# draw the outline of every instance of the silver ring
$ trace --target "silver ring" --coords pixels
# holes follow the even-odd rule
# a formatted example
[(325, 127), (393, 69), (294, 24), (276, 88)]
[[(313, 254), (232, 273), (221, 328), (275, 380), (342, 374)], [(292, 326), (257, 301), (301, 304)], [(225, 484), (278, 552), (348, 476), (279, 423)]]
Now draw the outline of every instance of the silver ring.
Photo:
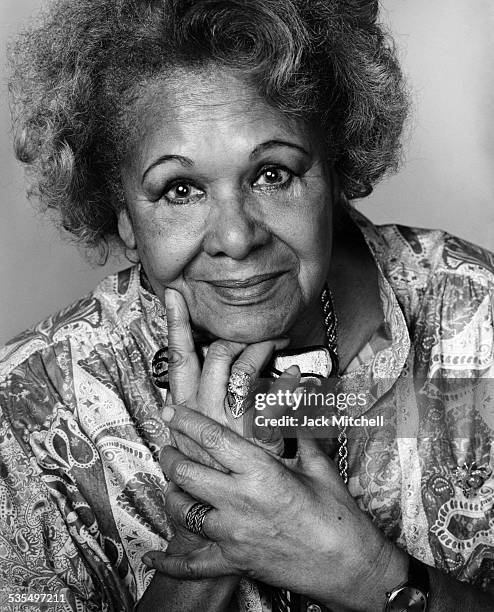
[(197, 502), (190, 507), (185, 517), (185, 526), (190, 532), (203, 537), (207, 537), (203, 530), (203, 526), (207, 513), (211, 511), (213, 507), (207, 504), (201, 502)]
[(249, 394), (251, 377), (247, 373), (240, 371), (233, 371), (230, 376), (228, 384), (227, 395), (228, 404), (232, 415), (235, 420), (239, 418), (245, 413), (244, 403)]

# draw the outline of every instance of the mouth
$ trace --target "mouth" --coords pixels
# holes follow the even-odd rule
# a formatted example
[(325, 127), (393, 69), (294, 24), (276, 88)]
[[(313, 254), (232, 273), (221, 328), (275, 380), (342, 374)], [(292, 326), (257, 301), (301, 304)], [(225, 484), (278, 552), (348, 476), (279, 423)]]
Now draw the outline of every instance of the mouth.
[(240, 305), (250, 305), (262, 301), (267, 298), (278, 282), (286, 273), (284, 270), (270, 273), (257, 275), (244, 279), (220, 279), (207, 281), (207, 284), (211, 286), (215, 292), (223, 301)]
[(246, 279), (226, 279), (207, 281), (212, 285), (217, 287), (232, 288), (232, 289), (239, 288), (251, 287), (268, 280), (281, 276), (285, 272), (275, 272), (271, 273), (263, 274), (253, 276)]

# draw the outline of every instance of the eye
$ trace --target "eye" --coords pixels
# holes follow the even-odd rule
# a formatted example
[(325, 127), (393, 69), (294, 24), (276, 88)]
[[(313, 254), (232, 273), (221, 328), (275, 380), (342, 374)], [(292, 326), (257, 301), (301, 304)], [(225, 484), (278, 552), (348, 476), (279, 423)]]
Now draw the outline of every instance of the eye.
[(263, 189), (269, 189), (284, 188), (289, 186), (293, 178), (293, 173), (287, 169), (279, 166), (269, 166), (271, 167), (264, 168), (258, 176), (253, 186)]
[(162, 196), (171, 204), (182, 205), (196, 202), (204, 196), (204, 191), (185, 181), (177, 181), (167, 187)]

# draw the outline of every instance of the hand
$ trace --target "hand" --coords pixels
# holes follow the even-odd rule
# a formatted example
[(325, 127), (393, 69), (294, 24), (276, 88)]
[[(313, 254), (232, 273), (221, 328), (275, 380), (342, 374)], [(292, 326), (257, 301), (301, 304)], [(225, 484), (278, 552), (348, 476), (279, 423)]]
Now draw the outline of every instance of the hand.
[[(179, 291), (167, 290), (165, 295), (168, 327), (169, 391), (166, 404), (173, 403), (179, 405), (178, 409), (186, 405), (196, 411), (209, 416), (241, 434), (243, 427), (243, 419), (233, 419), (226, 401), (227, 386), (231, 371), (238, 371), (248, 373), (253, 384), (271, 356), (273, 350), (286, 347), (288, 341), (284, 339), (249, 345), (223, 341), (213, 343), (208, 352), (202, 372), (194, 344), (187, 306)], [(192, 456), (203, 465), (213, 467), (222, 471), (226, 470), (207, 451), (190, 438), (181, 434), (178, 430), (174, 430), (171, 435), (175, 446), (185, 455)], [(179, 522), (174, 537), (171, 541), (168, 549), (170, 553), (187, 552), (204, 544), (205, 539), (190, 532)], [(265, 447), (271, 452), (280, 454), (283, 449), (283, 440), (279, 435), (273, 435), (271, 440), (265, 442)], [(290, 376), (281, 376), (274, 384), (279, 388), (290, 388)], [(178, 489), (173, 483), (167, 491), (167, 495), (176, 494)], [(297, 379), (293, 379), (291, 386), (295, 384)]]
[(377, 609), (383, 603), (385, 590), (394, 586), (406, 575), (405, 556), (385, 539), (383, 535), (358, 508), (341, 480), (333, 462), (326, 457), (313, 440), (299, 439), (299, 456), (289, 466), (222, 425), (183, 406), (175, 407), (168, 406), (163, 415), (173, 430), (188, 438), (221, 465), (224, 472), (205, 466), (170, 446), (162, 454), (162, 465), (167, 476), (183, 490), (168, 495), (167, 508), (178, 524), (183, 524), (188, 510), (198, 498), (214, 507), (206, 516), (203, 527), (209, 541), (203, 540), (196, 550), (183, 554), (152, 553), (153, 567), (174, 577), (196, 579), (241, 574), (308, 595), (331, 607), (367, 610)]
[[(288, 339), (280, 339), (262, 342), (250, 345), (220, 340), (210, 345), (202, 371), (195, 349), (187, 306), (181, 294), (175, 290), (167, 289), (165, 296), (168, 330), (169, 392), (166, 404), (185, 405), (212, 418), (242, 435), (244, 426), (244, 418), (234, 419), (227, 404), (227, 390), (229, 377), (233, 371), (248, 374), (253, 385), (275, 350), (280, 350), (288, 345)], [(183, 436), (178, 432), (173, 432), (174, 441), (177, 447), (186, 454), (193, 448), (195, 458), (206, 465), (212, 465), (218, 469), (223, 469), (207, 452), (188, 438)], [(279, 455), (283, 450), (283, 441), (279, 433), (275, 432), (269, 440), (259, 441), (269, 451)], [(294, 389), (293, 377), (289, 373), (277, 379), (271, 392), (275, 392), (279, 389)], [(266, 427), (262, 433), (266, 433)]]
[[(175, 531), (173, 537), (170, 541), (167, 548), (167, 553), (172, 555), (189, 553), (193, 551), (207, 543), (207, 540), (199, 535), (194, 534), (186, 528), (183, 522), (176, 521), (172, 515)], [(167, 489), (167, 496), (173, 495), (182, 491), (172, 482), (170, 482)]]

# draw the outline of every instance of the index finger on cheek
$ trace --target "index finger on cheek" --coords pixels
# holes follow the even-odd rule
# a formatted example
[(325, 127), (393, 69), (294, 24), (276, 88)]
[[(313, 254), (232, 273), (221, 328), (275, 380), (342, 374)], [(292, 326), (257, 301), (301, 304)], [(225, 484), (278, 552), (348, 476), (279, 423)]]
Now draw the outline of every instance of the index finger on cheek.
[(168, 373), (170, 390), (174, 403), (186, 402), (196, 395), (201, 373), (199, 361), (195, 348), (187, 305), (183, 297), (178, 291), (169, 288), (165, 289), (165, 301), (168, 330)]

